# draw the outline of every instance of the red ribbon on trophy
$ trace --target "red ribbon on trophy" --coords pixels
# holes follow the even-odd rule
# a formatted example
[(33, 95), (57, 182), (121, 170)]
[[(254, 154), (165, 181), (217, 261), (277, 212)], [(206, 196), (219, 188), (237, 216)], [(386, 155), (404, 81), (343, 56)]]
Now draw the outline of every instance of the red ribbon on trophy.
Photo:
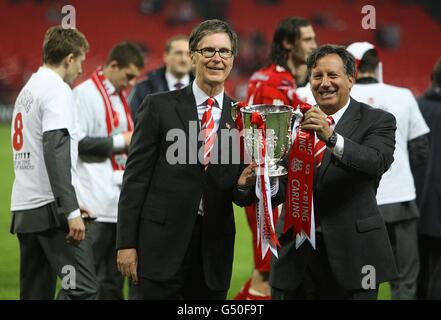
[(237, 129), (240, 133), (238, 140), (239, 139), (238, 143), (239, 143), (240, 160), (243, 161), (245, 160), (244, 138), (243, 133), (243, 118), (242, 114), (241, 109), (247, 106), (246, 102), (242, 101), (239, 102), (237, 102), (232, 105), (233, 114), (232, 115)]
[[(312, 208), (313, 204), (312, 198), (313, 192), (314, 166), (314, 156), (315, 132), (308, 130), (303, 130), (299, 127), (294, 129), (296, 134), (292, 144), (289, 156), (287, 185), (286, 196), (286, 208), (284, 230), (285, 233), (289, 228), (294, 227), (294, 235), (296, 238), (296, 248), (300, 246), (305, 238), (309, 240), (313, 247), (315, 247), (315, 229), (313, 212)], [(300, 110), (303, 114), (311, 108), (310, 104), (301, 103)]]
[(277, 257), (277, 249), (280, 245), (275, 233), (273, 219), (273, 212), (271, 202), (271, 190), (266, 153), (266, 124), (260, 112), (253, 112), (251, 115), (251, 125), (256, 126), (259, 135), (258, 152), (259, 156), (258, 163), (259, 165), (256, 173), (257, 177), (256, 188), (256, 195), (259, 199), (256, 215), (257, 221), (257, 246), (261, 248), (262, 258), (264, 258), (269, 249)]

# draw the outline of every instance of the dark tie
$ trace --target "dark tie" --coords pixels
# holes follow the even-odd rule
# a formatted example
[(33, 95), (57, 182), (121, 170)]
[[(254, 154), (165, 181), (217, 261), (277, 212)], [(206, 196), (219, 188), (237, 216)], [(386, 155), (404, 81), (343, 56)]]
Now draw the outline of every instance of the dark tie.
[(176, 82), (174, 86), (176, 90), (178, 90), (182, 88), (184, 86), (183, 83), (179, 82)]

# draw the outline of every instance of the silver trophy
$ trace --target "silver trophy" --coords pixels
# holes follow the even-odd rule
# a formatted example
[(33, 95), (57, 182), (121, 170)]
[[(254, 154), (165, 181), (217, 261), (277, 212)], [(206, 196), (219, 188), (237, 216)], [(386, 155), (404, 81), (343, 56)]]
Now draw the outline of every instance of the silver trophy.
[(287, 174), (287, 170), (282, 166), (277, 164), (289, 151), (291, 144), (291, 129), (293, 118), (299, 116), (297, 112), (291, 107), (287, 105), (279, 105), (261, 104), (259, 105), (251, 105), (240, 109), (243, 121), (245, 150), (251, 158), (259, 164), (259, 144), (262, 144), (262, 133), (258, 130), (256, 125), (252, 124), (252, 114), (256, 112), (260, 113), (266, 125), (266, 155), (268, 162), (268, 171), (270, 177), (282, 176)]

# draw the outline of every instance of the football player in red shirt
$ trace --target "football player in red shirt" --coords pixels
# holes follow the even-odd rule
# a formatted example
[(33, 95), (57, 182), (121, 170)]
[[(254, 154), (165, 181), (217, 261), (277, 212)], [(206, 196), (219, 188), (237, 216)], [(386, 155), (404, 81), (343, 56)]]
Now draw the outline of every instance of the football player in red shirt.
[[(269, 65), (255, 72), (250, 79), (247, 94), (247, 104), (284, 104), (296, 107), (301, 102), (295, 93), (296, 83), (306, 83), (306, 60), (310, 53), (317, 47), (314, 31), (309, 21), (300, 17), (289, 17), (280, 21), (273, 35), (269, 59)], [(268, 282), (271, 256), (270, 251), (262, 260), (259, 248), (257, 248), (256, 211), (256, 205), (251, 205), (245, 209), (249, 225), (252, 231), (253, 239), (254, 267), (252, 276), (244, 285), (234, 299), (239, 300), (262, 300), (271, 299), (271, 290)], [(273, 214), (274, 220), (278, 219), (278, 212), (275, 208)]]

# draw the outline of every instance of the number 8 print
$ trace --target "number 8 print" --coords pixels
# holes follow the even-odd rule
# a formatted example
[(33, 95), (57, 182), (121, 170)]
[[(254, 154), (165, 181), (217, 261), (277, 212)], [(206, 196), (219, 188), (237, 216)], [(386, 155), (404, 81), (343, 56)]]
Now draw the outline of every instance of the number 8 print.
[(20, 111), (16, 116), (14, 122), (14, 123), (13, 146), (14, 150), (19, 151), (23, 146), (23, 123), (22, 114)]

